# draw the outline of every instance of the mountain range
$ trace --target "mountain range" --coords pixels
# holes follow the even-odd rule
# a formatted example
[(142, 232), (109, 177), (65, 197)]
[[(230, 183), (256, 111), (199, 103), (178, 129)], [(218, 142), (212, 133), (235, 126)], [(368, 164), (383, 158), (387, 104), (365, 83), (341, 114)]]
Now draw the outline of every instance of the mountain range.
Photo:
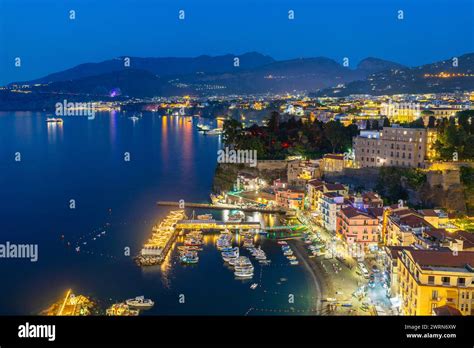
[[(169, 96), (178, 95), (216, 95), (303, 92), (309, 92), (313, 95), (322, 96), (343, 96), (351, 94), (370, 94), (375, 95), (405, 93), (448, 92), (459, 90), (474, 89), (474, 53), (466, 54), (457, 58), (457, 66), (449, 59), (417, 67), (407, 67), (397, 63), (372, 57), (364, 59), (354, 68), (346, 67), (331, 59), (323, 57), (282, 60), (278, 61), (269, 56), (254, 52), (239, 55), (203, 56), (191, 58), (178, 58), (174, 57), (160, 58), (120, 57), (97, 63), (86, 63), (30, 81), (18, 82), (9, 85), (26, 84), (32, 85), (30, 95), (14, 97), (28, 101), (28, 98), (45, 98), (49, 95), (61, 94), (83, 96), (92, 99), (109, 99), (112, 91), (120, 91), (122, 96), (135, 97)], [(8, 100), (8, 96), (0, 95), (0, 109)]]

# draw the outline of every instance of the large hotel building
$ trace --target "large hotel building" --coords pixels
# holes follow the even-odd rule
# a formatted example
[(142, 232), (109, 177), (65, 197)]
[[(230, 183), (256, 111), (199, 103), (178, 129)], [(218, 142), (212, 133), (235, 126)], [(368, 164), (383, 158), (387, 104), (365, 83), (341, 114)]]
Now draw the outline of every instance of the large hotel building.
[(398, 166), (405, 167), (422, 167), (424, 161), (432, 156), (432, 144), (436, 138), (432, 136), (433, 130), (421, 128), (403, 128), (396, 125), (391, 127), (385, 127), (380, 131), (362, 131), (361, 134), (353, 139), (353, 145), (356, 166), (361, 167)]

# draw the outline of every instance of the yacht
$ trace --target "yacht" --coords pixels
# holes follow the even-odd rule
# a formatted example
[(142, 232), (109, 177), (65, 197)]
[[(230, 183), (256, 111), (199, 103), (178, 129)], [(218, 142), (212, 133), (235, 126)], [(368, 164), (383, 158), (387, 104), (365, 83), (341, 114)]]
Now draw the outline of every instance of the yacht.
[(224, 261), (229, 262), (230, 260), (230, 259), (239, 257), (239, 249), (237, 246), (229, 251), (224, 251), (221, 253)]
[(140, 309), (148, 309), (154, 306), (154, 302), (153, 301), (149, 299), (145, 299), (144, 296), (138, 296), (138, 297), (131, 299), (126, 300), (126, 304), (130, 307)]
[(239, 278), (252, 278), (254, 273), (254, 268), (250, 260), (245, 256), (239, 256), (236, 260), (234, 266), (235, 270), (234, 271), (234, 275)]

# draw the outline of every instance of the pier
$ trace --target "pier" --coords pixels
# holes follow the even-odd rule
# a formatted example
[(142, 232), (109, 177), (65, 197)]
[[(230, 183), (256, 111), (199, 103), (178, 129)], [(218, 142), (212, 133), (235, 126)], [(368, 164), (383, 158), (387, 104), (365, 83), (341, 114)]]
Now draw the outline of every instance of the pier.
[(236, 222), (230, 221), (208, 220), (182, 220), (177, 222), (176, 227), (178, 229), (187, 230), (191, 229), (206, 230), (248, 230), (253, 229), (260, 230), (261, 226), (260, 222)]
[(140, 254), (137, 258), (138, 264), (143, 266), (159, 264), (164, 260), (177, 236), (178, 231), (177, 226), (177, 222), (185, 218), (184, 210), (179, 210), (177, 211), (171, 211), (163, 221), (158, 225), (153, 227), (152, 236), (143, 247)]
[(271, 214), (286, 214), (287, 210), (281, 207), (269, 208), (245, 207), (237, 205), (225, 204), (221, 204), (217, 205), (209, 203), (199, 203), (187, 202), (183, 203), (171, 201), (158, 201), (157, 204), (159, 206), (165, 206), (180, 207), (181, 209), (188, 208), (214, 209), (217, 210), (241, 210), (245, 212), (257, 212)]

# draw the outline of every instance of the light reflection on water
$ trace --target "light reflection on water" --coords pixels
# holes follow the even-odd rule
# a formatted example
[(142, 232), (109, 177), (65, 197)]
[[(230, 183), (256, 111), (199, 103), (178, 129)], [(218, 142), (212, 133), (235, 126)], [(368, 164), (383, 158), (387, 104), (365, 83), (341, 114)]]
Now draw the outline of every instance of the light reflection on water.
[[(286, 308), (287, 292), (300, 293), (306, 291), (305, 277), (299, 269), (288, 267), (279, 247), (272, 241), (256, 237), (272, 260), (272, 265), (261, 270), (257, 264), (254, 281), (264, 284), (267, 292), (250, 290), (248, 284), (237, 282), (233, 274), (223, 263), (220, 253), (215, 247), (217, 234), (206, 235), (204, 249), (199, 255), (200, 260), (196, 267), (186, 267), (179, 263), (175, 252), (170, 253), (161, 266), (139, 268), (131, 258), (123, 255), (125, 245), (132, 250), (132, 257), (136, 255), (150, 234), (152, 225), (165, 216), (168, 210), (155, 206), (158, 200), (208, 201), (211, 189), (220, 137), (201, 135), (195, 128), (196, 119), (189, 123), (184, 117), (146, 115), (134, 124), (124, 113), (99, 113), (93, 121), (83, 117), (64, 117), (63, 124), (47, 125), (45, 113), (0, 113), (0, 147), (2, 200), (9, 203), (3, 205), (0, 214), (2, 238), (24, 242), (34, 242), (40, 244), (40, 259), (35, 265), (18, 262), (0, 263), (0, 274), (10, 282), (3, 282), (0, 291), (0, 314), (34, 314), (45, 308), (63, 293), (65, 289), (72, 288), (76, 294), (88, 295), (101, 300), (111, 299), (118, 301), (141, 295), (149, 296), (159, 304), (145, 314), (229, 314), (242, 315), (252, 306), (259, 304), (274, 308)], [(75, 240), (107, 222), (111, 224), (105, 239), (86, 245), (90, 253), (77, 253), (60, 241), (63, 234), (67, 240)], [(252, 219), (263, 219), (267, 225), (275, 224), (276, 217), (250, 213)], [(176, 304), (176, 293), (186, 293), (189, 300), (183, 307)], [(22, 164), (14, 163), (11, 159), (14, 151), (22, 151)], [(212, 211), (216, 219), (227, 219), (229, 212)], [(123, 151), (130, 151), (132, 160), (127, 164), (123, 161)], [(68, 204), (70, 198), (76, 198), (77, 208), (71, 211)], [(275, 284), (282, 276), (290, 280), (284, 284)], [(100, 255), (114, 255), (113, 259), (106, 259)]]

